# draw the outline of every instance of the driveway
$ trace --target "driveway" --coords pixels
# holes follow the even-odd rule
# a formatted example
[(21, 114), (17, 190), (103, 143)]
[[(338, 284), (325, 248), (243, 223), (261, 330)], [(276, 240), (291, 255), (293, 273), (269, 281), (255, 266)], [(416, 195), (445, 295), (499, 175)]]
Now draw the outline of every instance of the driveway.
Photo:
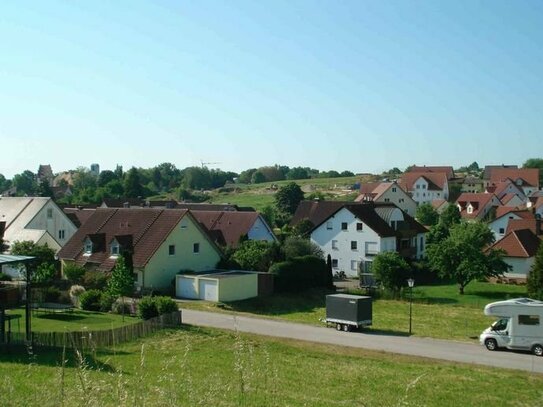
[(404, 337), (371, 333), (371, 329), (365, 332), (339, 332), (334, 329), (274, 320), (240, 316), (229, 314), (207, 312), (183, 309), (182, 314), (183, 323), (194, 325), (224, 329), (282, 338), (287, 338), (307, 341), (403, 354), (455, 362), (468, 363), (496, 367), (522, 370), (532, 372), (543, 373), (543, 357), (536, 357), (530, 354), (506, 351), (489, 352), (482, 345), (435, 339), (414, 337)]

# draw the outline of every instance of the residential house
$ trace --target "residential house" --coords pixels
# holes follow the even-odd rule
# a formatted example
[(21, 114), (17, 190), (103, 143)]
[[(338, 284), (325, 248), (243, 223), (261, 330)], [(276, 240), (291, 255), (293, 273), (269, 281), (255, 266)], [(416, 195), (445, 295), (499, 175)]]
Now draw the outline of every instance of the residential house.
[(325, 256), (330, 255), (334, 272), (343, 271), (347, 276), (356, 277), (361, 273), (371, 273), (371, 267), (374, 257), (381, 252), (396, 251), (406, 258), (420, 258), (424, 255), (426, 229), (413, 218), (391, 203), (377, 203), (373, 202), (357, 203), (318, 201), (302, 201), (295, 213), (291, 225), (294, 225), (307, 218), (314, 226), (309, 239), (323, 251)]
[(438, 200), (433, 200), (431, 203), (432, 207), (436, 210), (438, 214), (440, 214), (448, 207), (449, 203), (447, 200), (441, 199), (436, 199)]
[(501, 200), (504, 196), (513, 194), (519, 196), (522, 201), (526, 201), (526, 196), (522, 188), (509, 179), (503, 181), (496, 184), (491, 184), (485, 188), (485, 192), (493, 193)]
[(229, 211), (202, 211), (194, 210), (190, 212), (194, 217), (208, 232), (218, 246), (237, 247), (242, 239), (267, 241), (268, 242), (275, 242), (277, 239), (272, 230), (262, 216), (257, 212)]
[(510, 168), (493, 168), (490, 173), (490, 179), (485, 181), (488, 183), (485, 187), (496, 186), (504, 182), (511, 182), (520, 188), (525, 196), (529, 196), (534, 192), (539, 190), (539, 169), (531, 168), (524, 168), (520, 169)]
[(467, 176), (463, 181), (461, 185), (461, 192), (476, 193), (484, 192), (485, 190), (484, 186), (485, 184), (484, 180), (471, 176)]
[(535, 222), (535, 217), (530, 211), (526, 210), (516, 210), (513, 208), (509, 208), (510, 210), (505, 212), (502, 210), (498, 212), (497, 210), (495, 219), (491, 221), (488, 225), (490, 229), (493, 233), (496, 241), (502, 239), (508, 232), (508, 227), (510, 222), (514, 220), (520, 220), (524, 219), (526, 220), (533, 219)]
[(470, 220), (482, 220), (489, 215), (492, 209), (501, 206), (501, 202), (494, 194), (488, 193), (462, 193), (456, 202), (462, 218)]
[(500, 200), (503, 206), (511, 207), (516, 208), (521, 206), (525, 204), (525, 200), (522, 199), (518, 194), (514, 194), (510, 193), (505, 195), (500, 198)]
[(420, 166), (414, 165), (409, 169), (408, 173), (414, 172), (415, 173), (445, 173), (448, 181), (456, 177), (452, 166)]
[(375, 183), (368, 183), (360, 185), (360, 195), (355, 200), (355, 202), (393, 203), (407, 214), (414, 216), (417, 208), (417, 203), (412, 199), (410, 195), (403, 190), (396, 182), (377, 182)]
[(173, 288), (171, 284), (177, 273), (184, 270), (201, 271), (213, 269), (222, 256), (220, 250), (188, 210), (140, 208), (99, 208), (81, 226), (70, 240), (58, 254), (63, 266), (72, 262), (82, 266), (91, 271), (110, 273), (119, 255), (124, 252), (131, 253), (136, 279), (136, 286), (142, 288), (169, 291)]
[(506, 278), (525, 280), (535, 260), (535, 256), (538, 248), (541, 243), (541, 238), (528, 229), (519, 229), (510, 232), (500, 240), (492, 245), (490, 249), (502, 249), (505, 253), (503, 260), (512, 268), (504, 274)]
[(45, 197), (0, 197), (0, 221), (5, 222), (4, 243), (9, 246), (17, 241), (31, 241), (39, 245), (46, 245), (56, 251), (60, 250), (68, 241), (72, 237), (76, 230), (75, 226), (72, 222), (55, 203), (51, 198)]
[(526, 204), (526, 207), (533, 211), (536, 216), (543, 217), (543, 195), (537, 194), (530, 196)]
[(434, 200), (439, 199), (439, 200), (443, 199), (447, 200), (449, 196), (449, 190), (447, 173), (443, 172), (407, 172), (409, 173), (404, 173), (398, 183), (404, 190), (410, 194), (414, 201), (418, 203), (430, 203)]

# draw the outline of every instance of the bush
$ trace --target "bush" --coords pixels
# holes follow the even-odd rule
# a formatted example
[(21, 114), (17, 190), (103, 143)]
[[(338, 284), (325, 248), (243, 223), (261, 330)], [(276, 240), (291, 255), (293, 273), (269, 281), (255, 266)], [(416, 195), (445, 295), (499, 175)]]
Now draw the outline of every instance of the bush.
[(103, 290), (107, 285), (107, 277), (104, 273), (95, 271), (93, 272), (87, 271), (83, 276), (83, 284), (82, 284), (85, 288), (90, 289)]
[(154, 297), (146, 296), (141, 299), (138, 304), (138, 316), (145, 320), (159, 316), (156, 302)]
[(113, 303), (112, 308), (112, 312), (121, 315), (121, 314), (126, 315), (130, 315), (132, 312), (132, 308), (131, 304), (120, 301), (117, 301)]
[(64, 277), (65, 277), (72, 282), (77, 283), (81, 283), (86, 272), (84, 268), (75, 264), (76, 263), (68, 263), (63, 266), (63, 273)]
[(328, 287), (328, 270), (325, 261), (315, 256), (307, 256), (297, 257), (287, 261), (274, 264), (270, 269), (270, 273), (275, 275), (274, 287), (277, 292), (293, 292), (300, 291), (315, 287)]
[(79, 297), (86, 291), (84, 287), (79, 285), (73, 285), (70, 287), (69, 294), (70, 298), (73, 305), (78, 306), (79, 306)]
[(178, 311), (178, 307), (175, 301), (172, 300), (172, 298), (164, 296), (160, 296), (162, 297), (154, 297), (155, 301), (157, 310), (159, 315), (171, 313), (173, 312)]
[(108, 312), (112, 310), (112, 307), (115, 302), (116, 298), (107, 292), (101, 292), (101, 295), (99, 303), (101, 312)]
[(55, 303), (59, 302), (59, 299), (61, 295), (61, 293), (59, 289), (55, 287), (45, 287), (41, 292), (43, 300), (43, 302), (48, 302)]
[(11, 281), (12, 279), (12, 277), (4, 273), (0, 272), (0, 281)]
[(91, 289), (81, 294), (79, 298), (80, 305), (81, 309), (89, 311), (99, 311), (101, 307), (100, 303), (102, 295), (102, 291), (95, 289)]

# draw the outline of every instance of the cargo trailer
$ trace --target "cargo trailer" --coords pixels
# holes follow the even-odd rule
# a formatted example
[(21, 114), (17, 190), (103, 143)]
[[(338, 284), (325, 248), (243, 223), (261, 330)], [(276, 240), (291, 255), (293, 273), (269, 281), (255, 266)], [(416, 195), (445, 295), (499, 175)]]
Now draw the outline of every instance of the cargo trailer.
[(336, 329), (346, 331), (372, 325), (372, 298), (368, 296), (362, 296), (346, 294), (332, 294), (326, 296), (326, 316), (325, 323), (335, 325)]

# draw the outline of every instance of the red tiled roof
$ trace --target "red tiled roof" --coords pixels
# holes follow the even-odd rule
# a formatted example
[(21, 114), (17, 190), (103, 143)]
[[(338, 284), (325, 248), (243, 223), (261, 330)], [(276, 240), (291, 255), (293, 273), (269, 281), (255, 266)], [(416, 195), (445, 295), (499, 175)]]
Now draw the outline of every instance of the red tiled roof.
[(508, 223), (506, 233), (519, 230), (525, 229), (529, 230), (536, 235), (540, 235), (540, 232), (536, 229), (538, 229), (538, 221), (533, 217), (530, 219), (510, 219)]
[(539, 187), (539, 169), (529, 168), (513, 169), (515, 168), (495, 168), (491, 170), (490, 177), (490, 181), (496, 184), (505, 180), (508, 179), (512, 180), (514, 183), (519, 178), (523, 180), (527, 184), (535, 187)]
[(448, 180), (454, 178), (454, 171), (452, 166), (417, 166), (415, 165), (411, 167), (411, 169), (407, 172), (426, 173), (445, 173), (447, 177)]
[(256, 212), (244, 212), (222, 211), (191, 211), (196, 220), (207, 230), (211, 232), (211, 235), (216, 242), (221, 245), (225, 245), (231, 247), (237, 247), (241, 238), (248, 233), (256, 221), (261, 216)]
[(503, 168), (516, 169), (519, 167), (516, 165), (507, 165), (501, 164), (503, 165), (486, 165), (484, 169), (483, 178), (483, 179), (488, 180), (490, 180), (491, 176), (493, 170)]
[(78, 228), (88, 220), (93, 213), (94, 213), (95, 209), (88, 209), (68, 208), (64, 208), (63, 211), (70, 219), (74, 224)]
[(505, 251), (507, 257), (512, 257), (527, 258), (535, 256), (541, 240), (531, 231), (526, 229), (512, 231), (506, 234), (507, 235), (489, 248), (492, 249), (500, 249)]
[[(133, 263), (135, 267), (144, 267), (167, 237), (184, 216), (191, 216), (189, 210), (140, 208), (136, 209), (122, 208), (98, 208), (58, 253), (59, 258), (64, 259), (75, 260), (78, 264), (93, 263), (99, 264), (98, 270), (110, 271), (116, 261), (110, 259), (110, 244), (114, 239), (126, 241), (127, 236), (131, 236), (133, 247)], [(106, 246), (88, 256), (83, 256), (83, 244), (87, 237), (102, 242)]]
[(415, 182), (422, 176), (428, 183), (428, 190), (435, 190), (442, 191), (447, 181), (447, 174), (443, 172), (438, 173), (432, 172), (428, 172), (424, 173), (420, 172), (407, 172), (409, 173), (404, 173), (398, 183), (401, 185), (404, 190), (409, 191), (413, 191), (413, 187)]
[(506, 215), (509, 215), (514, 214), (523, 219), (535, 219), (535, 218), (532, 212), (528, 210), (520, 210), (513, 207), (499, 206), (496, 209), (496, 215), (495, 219), (498, 219)]
[[(495, 195), (491, 193), (462, 193), (459, 197), (456, 202), (461, 208), (460, 213), (463, 218), (477, 218), (481, 210), (485, 208), (490, 203), (492, 199)], [(470, 202), (473, 208), (472, 213), (467, 213), (467, 206)]]
[(439, 208), (444, 204), (448, 202), (444, 199), (437, 199), (432, 201), (431, 200), (431, 204), (433, 208), (437, 210)]
[(514, 193), (524, 195), (523, 189), (518, 186), (511, 180), (507, 178), (507, 180), (488, 186), (487, 190), (494, 193), (501, 199), (502, 196), (508, 193), (507, 191), (508, 189)]
[(500, 200), (501, 201), (503, 205), (505, 205), (509, 202), (514, 198), (518, 196), (517, 194), (513, 193), (507, 193), (509, 194), (505, 194)]

